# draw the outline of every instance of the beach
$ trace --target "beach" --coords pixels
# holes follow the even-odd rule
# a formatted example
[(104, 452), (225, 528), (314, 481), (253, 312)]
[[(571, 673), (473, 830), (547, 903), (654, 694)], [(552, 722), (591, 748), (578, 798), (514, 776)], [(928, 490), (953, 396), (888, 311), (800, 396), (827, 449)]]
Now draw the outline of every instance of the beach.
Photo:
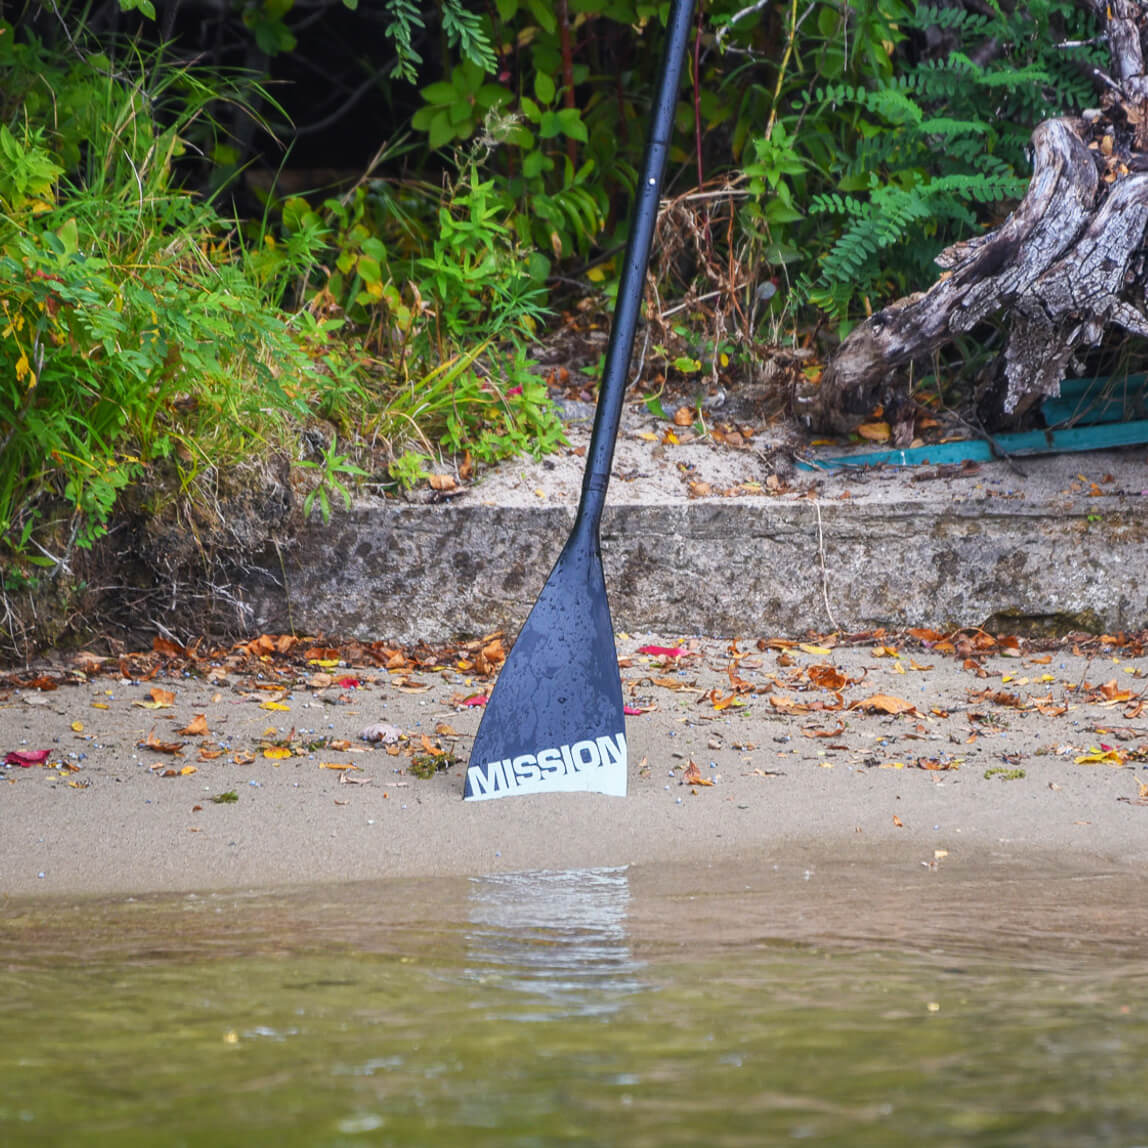
[(1035, 643), (970, 630), (946, 635), (923, 631), (848, 636), (719, 638), (661, 634), (619, 634), (617, 644), (627, 708), (628, 795), (561, 792), (464, 803), (462, 794), (469, 747), (506, 644), (499, 635), (464, 647), (412, 653), (359, 643), (343, 649), (273, 635), (222, 650), (175, 653), (171, 642), (132, 659), (62, 654), (7, 677), (0, 702), (0, 892), (17, 898), (274, 888), (299, 884), (460, 876), (525, 870), (635, 865), (728, 870), (799, 856), (937, 871), (1031, 857), (1134, 874), (1148, 861), (1148, 715), (1141, 717), (1148, 665), (1137, 639), (1114, 637)]

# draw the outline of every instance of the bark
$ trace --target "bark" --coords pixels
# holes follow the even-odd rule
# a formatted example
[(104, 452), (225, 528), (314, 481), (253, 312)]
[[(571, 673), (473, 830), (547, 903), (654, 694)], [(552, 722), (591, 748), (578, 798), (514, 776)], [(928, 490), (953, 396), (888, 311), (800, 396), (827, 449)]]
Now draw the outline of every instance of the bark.
[(907, 392), (907, 383), (896, 372), (991, 317), (1004, 314), (1008, 327), (1007, 343), (999, 365), (999, 408), (1006, 414), (1020, 414), (1058, 389), (1078, 350), (1097, 344), (1112, 325), (1148, 338), (1143, 250), (1148, 217), (1148, 80), (1145, 76), (1143, 44), (1148, 4), (1127, 0), (1110, 0), (1108, 25), (1114, 75), (1101, 77), (1106, 88), (1105, 109), (1080, 118), (1047, 121), (1033, 132), (1034, 174), (1025, 198), (997, 230), (948, 248), (936, 258), (945, 274), (928, 292), (900, 299), (860, 324), (840, 346), (816, 391), (805, 397), (805, 415), (812, 426), (841, 433), (854, 429), (876, 405)]

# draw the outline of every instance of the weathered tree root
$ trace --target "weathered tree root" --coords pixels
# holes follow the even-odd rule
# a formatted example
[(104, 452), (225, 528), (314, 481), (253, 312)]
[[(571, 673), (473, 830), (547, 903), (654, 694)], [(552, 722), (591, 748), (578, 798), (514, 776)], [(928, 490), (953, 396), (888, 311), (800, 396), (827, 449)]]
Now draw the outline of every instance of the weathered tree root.
[(1148, 175), (1134, 172), (1140, 163), (1090, 149), (1085, 141), (1090, 128), (1082, 118), (1046, 121), (1034, 131), (1034, 177), (1021, 204), (997, 230), (945, 249), (936, 260), (947, 272), (929, 291), (899, 300), (861, 323), (840, 346), (816, 390), (805, 397), (799, 413), (814, 427), (843, 434), (857, 427), (887, 390), (907, 390), (907, 382), (890, 378), (897, 368), (927, 357), (934, 350), (994, 314), (1006, 313), (1011, 326), (1003, 358), (1002, 409), (1007, 414), (1021, 413), (1048, 395), (1054, 395), (1077, 349), (1097, 344), (1107, 326), (1114, 324), (1148, 337), (1144, 269), (1139, 258), (1148, 222)]

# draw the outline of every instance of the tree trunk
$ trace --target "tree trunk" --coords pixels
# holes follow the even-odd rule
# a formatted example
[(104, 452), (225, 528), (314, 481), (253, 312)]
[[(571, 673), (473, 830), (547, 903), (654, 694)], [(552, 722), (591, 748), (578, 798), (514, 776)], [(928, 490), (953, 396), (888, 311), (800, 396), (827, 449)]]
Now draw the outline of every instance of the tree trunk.
[(1033, 132), (1034, 174), (1025, 198), (997, 230), (949, 247), (936, 258), (945, 273), (929, 291), (900, 299), (857, 326), (837, 350), (816, 390), (804, 397), (802, 413), (813, 427), (842, 433), (856, 428), (879, 401), (907, 391), (908, 381), (895, 373), (991, 316), (1004, 314), (1008, 321), (1008, 339), (1000, 365), (998, 402), (1004, 414), (1018, 415), (1058, 390), (1076, 350), (1097, 344), (1111, 324), (1148, 338), (1144, 244), (1148, 215), (1148, 78), (1143, 74), (1148, 5), (1135, 0), (1101, 0), (1101, 14), (1105, 13), (1115, 76), (1097, 75), (1105, 88), (1101, 109), (1078, 118), (1046, 121)]

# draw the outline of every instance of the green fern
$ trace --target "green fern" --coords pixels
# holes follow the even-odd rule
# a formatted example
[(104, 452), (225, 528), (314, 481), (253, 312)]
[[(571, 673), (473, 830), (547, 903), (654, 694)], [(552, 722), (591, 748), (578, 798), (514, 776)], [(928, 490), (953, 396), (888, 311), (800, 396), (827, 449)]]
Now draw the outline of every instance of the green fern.
[[(797, 105), (803, 118), (819, 124), (832, 115), (846, 119), (856, 133), (851, 149), (836, 165), (836, 189), (811, 196), (808, 215), (825, 220), (829, 240), (816, 269), (798, 277), (795, 295), (821, 306), (846, 327), (857, 299), (899, 293), (924, 285), (935, 277), (934, 257), (941, 248), (980, 229), (1005, 204), (1022, 197), (1027, 186), (1027, 149), (1032, 128), (1041, 120), (1076, 109), (1092, 92), (1056, 44), (1068, 34), (1087, 40), (1087, 29), (1078, 15), (1059, 0), (1039, 0), (1006, 13), (995, 6), (992, 13), (922, 6), (902, 23), (905, 28), (941, 27), (962, 46), (941, 59), (925, 59), (870, 86), (847, 83), (814, 85)], [(1000, 46), (985, 65), (975, 63), (970, 53), (991, 36)]]

